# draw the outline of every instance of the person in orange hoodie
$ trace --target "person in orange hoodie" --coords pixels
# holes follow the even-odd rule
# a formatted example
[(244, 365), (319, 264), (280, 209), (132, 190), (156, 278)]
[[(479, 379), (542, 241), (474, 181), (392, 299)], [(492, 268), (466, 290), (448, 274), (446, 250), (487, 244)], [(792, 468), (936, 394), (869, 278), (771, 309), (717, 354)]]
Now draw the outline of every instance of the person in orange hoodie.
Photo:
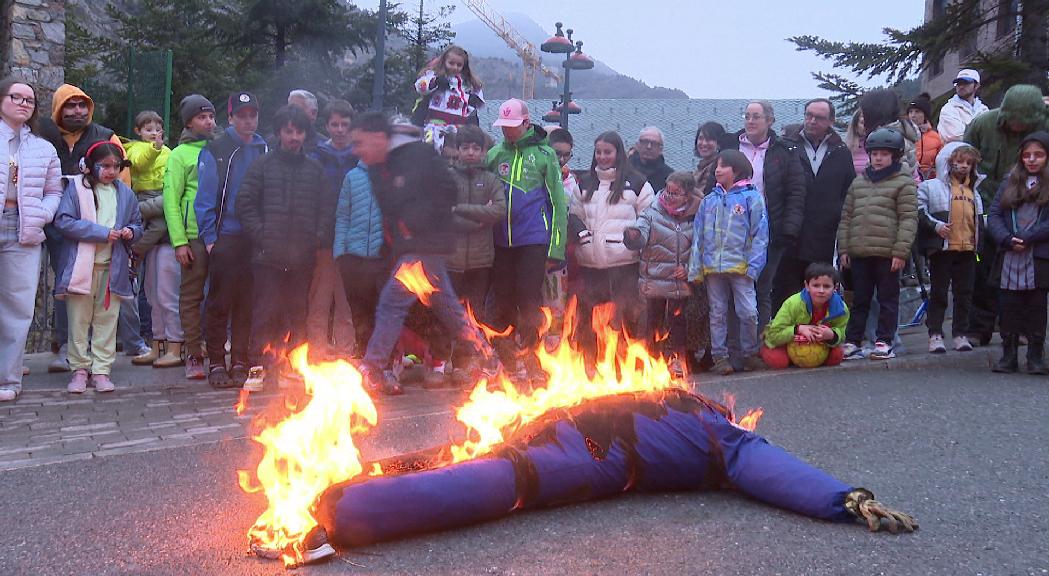
[[(81, 160), (92, 145), (102, 141), (109, 141), (123, 148), (118, 136), (111, 130), (93, 122), (94, 101), (77, 86), (63, 84), (55, 92), (52, 99), (52, 109), (50, 119), (42, 116), (38, 119), (39, 135), (55, 146), (64, 176), (71, 177), (82, 173), (79, 166)], [(50, 224), (45, 227), (46, 245), (51, 269), (58, 275), (59, 256), (62, 252), (63, 236)], [(56, 300), (53, 318), (52, 335), (53, 343), (66, 343), (68, 339), (66, 308), (64, 302)], [(58, 348), (53, 344), (53, 351), (57, 354), (47, 369), (52, 372), (69, 371), (65, 344), (61, 344)], [(129, 187), (131, 182), (129, 169), (124, 168), (119, 177)]]
[(928, 180), (936, 177), (935, 163), (937, 154), (944, 146), (943, 140), (931, 123), (932, 119), (931, 97), (926, 93), (922, 93), (909, 103), (907, 111), (908, 120), (913, 124), (921, 136), (915, 146), (919, 174), (922, 180)]

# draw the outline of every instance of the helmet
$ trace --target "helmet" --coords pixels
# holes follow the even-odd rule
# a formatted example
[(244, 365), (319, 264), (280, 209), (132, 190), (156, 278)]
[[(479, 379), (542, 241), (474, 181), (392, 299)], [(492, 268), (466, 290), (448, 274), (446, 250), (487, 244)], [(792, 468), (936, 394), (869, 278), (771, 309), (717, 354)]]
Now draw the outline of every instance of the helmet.
[(905, 145), (904, 136), (898, 131), (888, 128), (883, 127), (875, 130), (868, 135), (865, 142), (865, 146), (866, 150), (890, 150), (902, 154), (905, 150)]

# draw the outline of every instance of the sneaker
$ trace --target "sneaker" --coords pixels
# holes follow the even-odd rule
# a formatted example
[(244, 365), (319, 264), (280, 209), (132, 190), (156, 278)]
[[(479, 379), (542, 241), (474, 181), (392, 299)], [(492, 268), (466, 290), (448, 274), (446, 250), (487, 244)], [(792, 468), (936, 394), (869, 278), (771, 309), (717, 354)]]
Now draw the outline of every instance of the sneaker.
[[(944, 342), (943, 335), (935, 334), (929, 337), (929, 346), (928, 351), (932, 354), (943, 354), (947, 352)], [(957, 344), (955, 348), (957, 351)], [(957, 338), (955, 340), (957, 343)]]
[(91, 384), (95, 387), (96, 392), (101, 393), (112, 392), (116, 388), (109, 375), (103, 374), (93, 374), (91, 377)]
[(303, 564), (312, 564), (321, 562), (330, 558), (336, 554), (335, 550), (328, 541), (328, 537), (324, 528), (319, 525), (311, 530), (307, 535), (303, 543)]
[(230, 378), (233, 382), (235, 387), (243, 387), (248, 377), (248, 368), (246, 365), (239, 363), (234, 363), (229, 374)]
[(243, 390), (251, 392), (255, 392), (262, 391), (264, 387), (264, 383), (266, 374), (266, 369), (262, 366), (253, 366), (248, 370), (246, 378), (242, 386)]
[(11, 401), (15, 400), (19, 394), (14, 390), (5, 388), (0, 390), (0, 402)]
[(877, 341), (872, 352), (868, 355), (871, 360), (886, 360), (897, 357), (891, 345), (882, 341)]
[(966, 336), (962, 335), (953, 338), (953, 347), (955, 351), (964, 352), (968, 352), (973, 350), (973, 347)]
[(134, 357), (149, 355), (152, 351), (150, 347), (143, 344), (142, 346), (135, 348), (131, 348), (126, 350), (126, 355)]
[(744, 371), (762, 371), (768, 368), (759, 355), (752, 355), (744, 359)]
[(685, 361), (679, 356), (675, 354), (672, 356), (668, 365), (672, 377), (676, 379), (684, 378), (687, 371), (687, 367)]
[(728, 358), (727, 357), (716, 359), (712, 368), (711, 369), (712, 372), (725, 376), (735, 373), (735, 371)]
[(863, 349), (858, 345), (847, 341), (842, 347), (843, 357), (844, 360), (851, 360), (861, 358), (863, 357)]
[(380, 385), (381, 392), (385, 395), (392, 396), (402, 395), (404, 393), (401, 385), (398, 381), (392, 370), (383, 370)]
[(59, 349), (56, 357), (48, 364), (48, 373), (67, 372), (71, 371), (68, 362), (67, 349), (67, 345), (63, 344)]
[(230, 377), (224, 366), (219, 365), (211, 368), (208, 374), (208, 382), (213, 388), (220, 389), (235, 387), (235, 383)]
[(199, 355), (191, 355), (186, 359), (185, 366), (185, 378), (191, 380), (202, 380), (206, 378), (206, 374), (204, 369), (203, 358)]
[(88, 383), (88, 373), (86, 369), (79, 369), (75, 371), (67, 387), (67, 392), (74, 394), (81, 394), (86, 391)]

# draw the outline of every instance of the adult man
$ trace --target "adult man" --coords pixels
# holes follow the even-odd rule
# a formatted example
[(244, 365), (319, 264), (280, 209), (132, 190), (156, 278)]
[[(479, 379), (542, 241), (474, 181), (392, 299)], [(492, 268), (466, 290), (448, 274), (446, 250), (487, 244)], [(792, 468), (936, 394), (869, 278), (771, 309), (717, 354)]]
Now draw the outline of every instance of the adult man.
[(940, 112), (937, 130), (944, 144), (963, 139), (966, 128), (974, 118), (988, 111), (988, 107), (976, 95), (980, 82), (980, 75), (978, 71), (971, 69), (961, 69), (954, 81), (956, 94), (945, 103)]
[[(303, 151), (307, 154), (311, 154), (322, 140), (316, 129), (316, 121), (319, 113), (318, 100), (314, 94), (304, 89), (296, 89), (289, 92), (287, 104), (300, 109), (305, 112), (309, 120), (309, 129), (306, 134), (306, 138), (303, 144)], [(276, 134), (273, 138), (277, 138)]]
[(752, 181), (765, 198), (770, 232), (770, 240), (767, 252), (767, 263), (756, 283), (758, 306), (758, 328), (760, 333), (775, 312), (772, 303), (773, 282), (783, 256), (786, 251), (797, 244), (805, 212), (806, 181), (803, 172), (797, 144), (789, 140), (780, 140), (771, 128), (775, 121), (773, 106), (766, 101), (752, 101), (746, 106), (744, 116), (744, 128), (737, 133), (737, 138), (727, 143), (726, 147), (737, 148), (746, 155), (754, 171)]
[[(1040, 130), (1049, 130), (1049, 116), (1041, 91), (1036, 85), (1013, 85), (1006, 93), (1000, 107), (989, 111), (972, 120), (965, 132), (965, 141), (979, 150), (982, 158), (977, 170), (986, 177), (977, 188), (985, 206), (989, 207), (1002, 182), (1016, 162), (1019, 146), (1023, 138), (1029, 133)], [(997, 251), (989, 234), (982, 234), (969, 327), (969, 339), (982, 345), (988, 344), (993, 333), (997, 306), (997, 289), (987, 284)]]
[[(123, 148), (118, 136), (111, 130), (93, 122), (94, 101), (77, 86), (63, 84), (56, 91), (52, 99), (52, 113), (50, 118), (39, 117), (39, 134), (56, 148), (62, 169), (62, 174), (68, 176), (80, 174), (79, 162), (94, 143), (105, 141), (110, 141)], [(139, 334), (139, 317), (133, 299), (121, 302), (120, 338), (131, 353), (146, 353), (145, 344)], [(49, 366), (49, 372), (69, 371), (66, 357), (67, 325), (66, 306), (64, 300), (56, 300), (54, 304), (54, 322), (52, 340), (59, 344), (58, 355)], [(51, 224), (45, 227), (47, 249), (52, 270), (57, 274), (63, 238)], [(124, 168), (119, 178), (127, 185), (131, 186), (130, 171)]]
[(832, 263), (836, 235), (845, 195), (856, 175), (850, 150), (833, 128), (836, 113), (833, 105), (828, 99), (819, 98), (809, 101), (805, 106), (803, 130), (799, 135), (796, 149), (805, 176), (804, 233), (800, 234), (796, 245), (786, 250), (776, 276), (771, 309), (777, 310), (786, 299), (803, 287), (805, 269), (813, 262)]
[[(237, 92), (229, 96), (227, 107), (230, 126), (216, 139), (206, 144), (198, 157), (198, 189), (194, 204), (199, 236), (208, 253), (208, 290), (205, 303), (204, 336), (209, 362), (208, 383), (217, 388), (243, 385), (248, 373), (248, 346), (251, 327), (252, 275), (250, 264), (252, 253), (250, 240), (243, 232), (236, 210), (237, 195), (249, 165), (268, 152), (268, 145), (257, 132), (259, 113), (258, 99), (250, 92)], [(225, 364), (227, 334), (231, 341), (229, 373)]]
[(664, 139), (663, 134), (659, 128), (652, 126), (648, 126), (641, 130), (635, 146), (636, 153), (630, 156), (630, 164), (644, 175), (654, 191), (658, 193), (665, 188), (667, 177), (674, 171), (665, 161), (663, 154)]

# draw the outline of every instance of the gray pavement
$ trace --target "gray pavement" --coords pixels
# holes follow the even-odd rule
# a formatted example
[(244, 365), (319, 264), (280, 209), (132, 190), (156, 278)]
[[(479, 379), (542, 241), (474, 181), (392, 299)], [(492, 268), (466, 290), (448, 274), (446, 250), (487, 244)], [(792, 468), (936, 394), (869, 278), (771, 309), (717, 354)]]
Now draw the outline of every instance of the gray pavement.
[[(725, 391), (736, 394), (740, 408), (762, 405), (767, 413), (758, 430), (774, 442), (851, 483), (872, 489), (882, 500), (918, 516), (922, 530), (904, 537), (869, 533), (863, 528), (812, 521), (725, 493), (642, 495), (519, 515), (480, 526), (342, 552), (333, 563), (301, 570), (306, 574), (388, 573), (535, 574), (567, 573), (738, 574), (1049, 574), (1049, 516), (1047, 512), (1049, 377), (992, 375), (986, 368), (998, 347), (936, 357), (924, 354), (924, 335), (917, 329), (904, 337), (911, 354), (889, 362), (852, 361), (842, 368), (755, 373), (725, 378), (697, 376), (700, 390), (717, 398)], [(123, 357), (113, 377), (121, 388), (111, 395), (70, 398), (63, 391), (68, 374), (45, 375), (47, 354), (29, 359), (33, 372), (18, 403), (0, 405), (0, 566), (5, 574), (281, 574), (281, 566), (246, 555), (245, 532), (265, 505), (261, 495), (244, 495), (236, 485), (236, 469), (253, 466), (259, 451), (249, 439), (251, 417), (283, 401), (280, 392), (268, 392), (252, 399), (247, 416), (235, 415), (236, 392), (211, 390), (205, 383), (181, 381), (181, 371), (130, 367)], [(445, 442), (455, 431), (451, 407), (462, 401), (462, 393), (410, 390), (404, 397), (379, 400), (381, 425), (361, 446), (366, 458), (381, 457)]]

